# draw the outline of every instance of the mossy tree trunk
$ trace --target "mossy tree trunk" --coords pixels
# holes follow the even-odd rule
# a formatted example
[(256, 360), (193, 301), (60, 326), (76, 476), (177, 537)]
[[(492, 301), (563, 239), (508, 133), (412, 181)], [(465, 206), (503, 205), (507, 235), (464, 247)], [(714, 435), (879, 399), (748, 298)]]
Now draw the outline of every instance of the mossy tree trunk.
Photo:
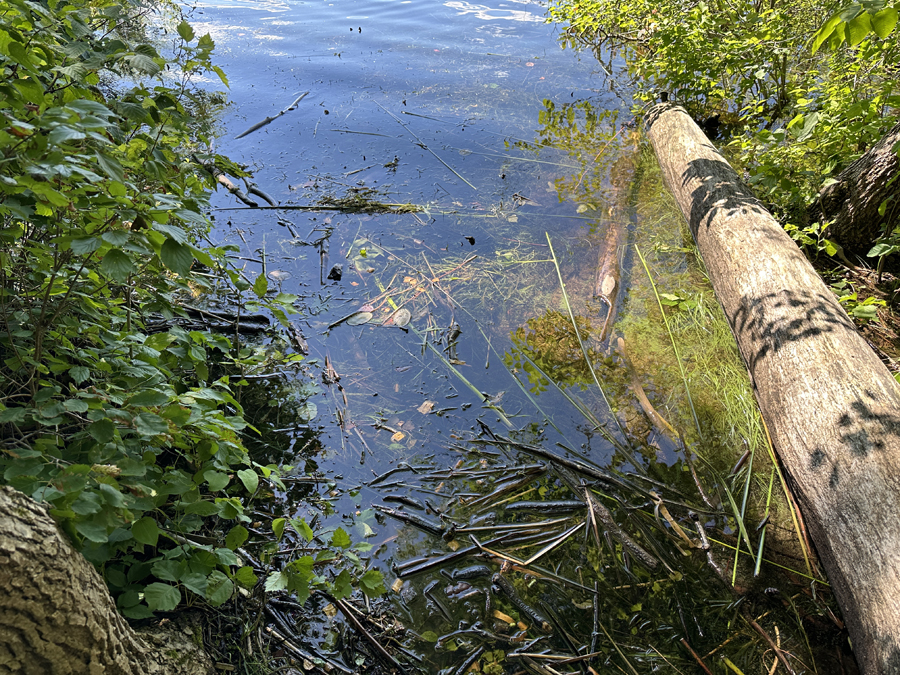
[(42, 506), (7, 485), (0, 488), (0, 671), (28, 675), (123, 674), (145, 675), (149, 674), (200, 675), (212, 672), (208, 658), (181, 633), (164, 642), (136, 633), (119, 614), (100, 575), (71, 545)]
[(865, 675), (900, 673), (900, 465), (900, 387), (857, 331), (835, 297), (777, 221), (764, 209), (683, 109), (663, 104), (650, 109), (645, 123), (666, 181), (687, 220), (750, 373), (760, 408), (847, 622), (855, 653)]
[[(817, 200), (809, 209), (812, 220), (833, 221), (824, 234), (845, 248), (867, 252), (884, 229), (896, 226), (900, 212), (900, 160), (894, 147), (900, 142), (900, 123), (898, 123), (875, 145), (838, 175), (835, 182), (822, 190)], [(884, 216), (878, 213), (880, 205), (890, 197)]]

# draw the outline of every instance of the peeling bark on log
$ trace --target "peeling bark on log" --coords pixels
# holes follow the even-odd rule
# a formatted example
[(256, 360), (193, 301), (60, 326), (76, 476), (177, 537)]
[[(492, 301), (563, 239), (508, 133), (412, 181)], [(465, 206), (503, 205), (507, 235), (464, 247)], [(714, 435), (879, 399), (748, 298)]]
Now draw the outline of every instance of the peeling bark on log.
[(207, 656), (184, 634), (144, 636), (134, 631), (119, 614), (100, 575), (71, 545), (42, 506), (7, 485), (0, 488), (0, 671), (34, 675), (77, 675), (83, 673), (113, 675), (204, 675), (214, 672)]
[(859, 664), (866, 675), (900, 673), (900, 428), (900, 387), (857, 331), (835, 297), (782, 228), (751, 193), (683, 109), (662, 103), (647, 112), (646, 127), (667, 183), (686, 218), (707, 267), (712, 285), (729, 321), (753, 383), (759, 405), (844, 615)]
[[(891, 182), (900, 172), (900, 159), (893, 148), (900, 140), (900, 123), (898, 123), (874, 146), (840, 173), (834, 183), (823, 189), (810, 209), (810, 215), (813, 220), (833, 220), (832, 224), (826, 230), (825, 235), (845, 248), (867, 252), (881, 234), (885, 226), (892, 227), (897, 224), (900, 211), (900, 178)], [(889, 197), (893, 198), (884, 217), (878, 214), (880, 203)]]

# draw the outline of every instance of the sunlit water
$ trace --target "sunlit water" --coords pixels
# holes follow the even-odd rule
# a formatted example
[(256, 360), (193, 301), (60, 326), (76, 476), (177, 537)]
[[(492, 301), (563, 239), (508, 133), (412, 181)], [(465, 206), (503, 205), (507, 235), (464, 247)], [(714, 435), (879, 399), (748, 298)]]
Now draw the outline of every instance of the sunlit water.
[[(597, 261), (585, 234), (601, 220), (579, 203), (560, 200), (554, 181), (584, 171), (561, 147), (534, 148), (546, 99), (561, 105), (583, 100), (600, 110), (624, 108), (627, 104), (609, 93), (596, 61), (561, 49), (539, 3), (518, 0), (487, 5), (456, 1), (393, 0), (377, 2), (203, 2), (192, 18), (198, 35), (209, 30), (217, 44), (218, 61), (229, 75), (232, 106), (224, 120), (227, 131), (217, 149), (252, 167), (257, 185), (281, 203), (309, 204), (326, 194), (343, 197), (360, 187), (376, 189), (379, 202), (424, 204), (425, 213), (376, 215), (291, 211), (217, 211), (218, 239), (240, 246), (243, 258), (265, 259), (270, 288), (303, 296), (310, 310), (295, 320), (311, 344), (312, 358), (329, 356), (348, 398), (343, 418), (359, 428), (371, 448), (360, 470), (361, 442), (354, 432), (342, 443), (331, 424), (335, 397), (322, 394), (316, 424), (326, 424), (326, 454), (346, 478), (370, 476), (387, 461), (443, 452), (441, 436), (471, 425), (479, 415), (492, 427), (498, 422), (473, 387), (503, 408), (517, 426), (543, 421), (499, 358), (510, 346), (509, 332), (549, 309), (565, 311), (545, 232), (553, 238), (572, 296), (590, 291)], [(383, 292), (389, 288), (396, 303), (409, 302), (415, 333), (377, 325), (389, 315)], [(436, 341), (455, 322), (462, 331), (452, 355), (444, 342), (443, 352), (471, 388), (422, 342), (425, 334)], [(368, 326), (328, 325), (374, 299), (382, 306)], [(295, 109), (238, 141), (234, 136), (287, 106), (306, 90), (310, 92)], [(571, 407), (552, 400), (543, 403), (562, 429)], [(391, 432), (370, 426), (380, 419), (407, 433), (402, 443), (390, 442)], [(344, 266), (340, 283), (324, 279), (336, 263)], [(262, 265), (246, 261), (248, 277), (262, 273)], [(441, 415), (416, 412), (428, 400)], [(218, 207), (241, 206), (223, 195), (216, 200)], [(425, 283), (433, 275), (442, 278), (437, 289)], [(304, 245), (325, 238), (320, 247)]]

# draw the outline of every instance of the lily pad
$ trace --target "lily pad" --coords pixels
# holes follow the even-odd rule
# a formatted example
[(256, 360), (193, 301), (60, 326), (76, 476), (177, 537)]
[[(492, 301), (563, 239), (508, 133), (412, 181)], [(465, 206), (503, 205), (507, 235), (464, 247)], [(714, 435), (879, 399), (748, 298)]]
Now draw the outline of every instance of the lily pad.
[(348, 318), (346, 322), (348, 325), (355, 326), (364, 324), (368, 322), (372, 319), (373, 315), (370, 311), (361, 311), (352, 315)]

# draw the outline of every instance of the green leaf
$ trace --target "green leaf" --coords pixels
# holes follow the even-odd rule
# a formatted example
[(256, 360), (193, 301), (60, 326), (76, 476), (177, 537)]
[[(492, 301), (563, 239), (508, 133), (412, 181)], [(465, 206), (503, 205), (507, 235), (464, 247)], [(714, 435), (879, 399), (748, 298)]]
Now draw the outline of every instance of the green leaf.
[(130, 257), (124, 252), (118, 249), (112, 249), (104, 255), (99, 268), (107, 275), (117, 281), (125, 281), (130, 274), (134, 273), (136, 269)]
[(234, 584), (224, 573), (219, 570), (215, 570), (208, 576), (208, 583), (206, 591), (206, 598), (210, 605), (216, 607), (221, 605), (230, 599), (234, 591)]
[(214, 470), (207, 470), (203, 475), (204, 480), (208, 483), (210, 490), (214, 492), (222, 490), (229, 482), (229, 477), (227, 474)]
[(245, 469), (237, 471), (237, 475), (243, 484), (245, 488), (251, 495), (255, 493), (258, 487), (259, 481), (259, 477), (255, 470), (249, 469)]
[(244, 566), (236, 571), (233, 578), (239, 585), (247, 589), (253, 589), (258, 582), (258, 578), (254, 572), (252, 567)]
[(315, 534), (303, 518), (292, 518), (290, 521), (295, 530), (308, 542), (312, 540)]
[(108, 443), (113, 439), (116, 427), (112, 421), (104, 418), (93, 422), (88, 428), (88, 432), (98, 443)]
[(850, 46), (857, 46), (872, 30), (871, 15), (867, 12), (863, 12), (849, 22), (848, 27)]
[(888, 7), (874, 14), (871, 20), (872, 28), (879, 38), (884, 39), (893, 31), (898, 22), (898, 9), (892, 7)]
[(133, 524), (131, 529), (133, 538), (140, 543), (156, 547), (159, 535), (159, 529), (155, 520), (150, 517), (142, 517)]
[(213, 502), (205, 500), (201, 500), (187, 505), (183, 511), (187, 514), (195, 514), (203, 517), (207, 517), (219, 513), (220, 509), (218, 505)]
[(252, 286), (253, 292), (260, 298), (264, 297), (268, 289), (268, 285), (267, 278), (262, 274), (257, 277)]
[(83, 366), (76, 366), (69, 369), (69, 374), (78, 386), (90, 378), (91, 374), (89, 369)]
[(177, 31), (179, 35), (185, 42), (191, 42), (194, 38), (194, 32), (192, 28), (186, 21), (182, 21), (177, 27)]
[(155, 389), (147, 389), (136, 394), (126, 401), (126, 405), (137, 406), (159, 406), (169, 402), (169, 396), (163, 392)]
[(135, 427), (138, 433), (143, 436), (153, 436), (168, 433), (169, 426), (167, 421), (155, 413), (143, 412), (135, 416)]
[(336, 599), (342, 599), (351, 595), (353, 591), (352, 582), (352, 577), (348, 571), (349, 570), (344, 569), (333, 582), (332, 587), (332, 593)]
[(75, 527), (76, 531), (89, 540), (98, 543), (106, 543), (108, 539), (108, 529), (105, 525), (90, 521), (77, 521)]
[(359, 580), (359, 584), (362, 591), (369, 597), (375, 597), (384, 594), (386, 590), (383, 584), (383, 575), (378, 570), (368, 570)]
[(271, 574), (270, 573), (265, 582), (265, 588), (266, 592), (273, 592), (286, 589), (289, 581), (289, 575), (283, 571)]
[(245, 543), (249, 537), (249, 533), (247, 529), (241, 525), (237, 525), (230, 530), (225, 540), (225, 545), (228, 549), (233, 550), (237, 549)]
[(63, 402), (63, 405), (66, 410), (70, 412), (81, 413), (87, 412), (89, 408), (88, 404), (84, 400), (78, 399), (69, 399)]
[(273, 532), (277, 540), (280, 540), (283, 534), (285, 528), (286, 520), (285, 518), (277, 518), (272, 521), (272, 526)]
[(350, 547), (351, 543), (351, 539), (346, 531), (339, 527), (333, 533), (330, 543), (332, 546), (345, 549)]
[(212, 69), (219, 77), (222, 82), (226, 87), (230, 89), (229, 82), (225, 73), (219, 66), (213, 65)]
[(9, 407), (0, 412), (0, 423), (15, 422), (23, 422), (26, 416), (27, 410), (28, 409), (19, 407)]
[(181, 592), (177, 587), (159, 582), (155, 582), (148, 585), (144, 590), (144, 598), (147, 604), (152, 611), (170, 611), (175, 609), (181, 602)]
[(124, 182), (125, 178), (123, 168), (119, 161), (113, 157), (100, 153), (96, 153), (96, 158), (100, 167), (107, 176), (118, 182)]
[(163, 263), (170, 269), (181, 276), (189, 276), (194, 257), (189, 245), (184, 244), (180, 244), (172, 238), (167, 238), (163, 244), (160, 251), (160, 257)]

